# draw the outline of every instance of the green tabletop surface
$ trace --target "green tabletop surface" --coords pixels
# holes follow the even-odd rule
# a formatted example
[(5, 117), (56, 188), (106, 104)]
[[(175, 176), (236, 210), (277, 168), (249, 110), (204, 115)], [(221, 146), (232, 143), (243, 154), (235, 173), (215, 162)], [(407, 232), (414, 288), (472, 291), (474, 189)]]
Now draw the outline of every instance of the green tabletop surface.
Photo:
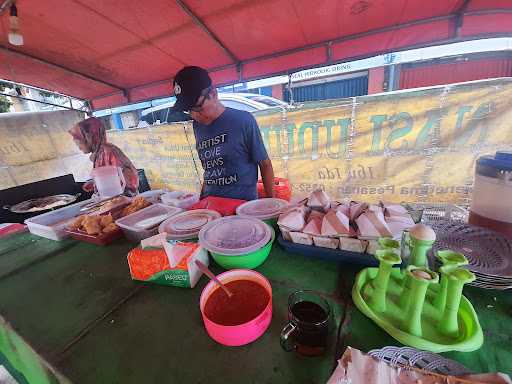
[[(126, 259), (127, 253), (134, 245), (123, 239), (102, 247), (68, 239), (58, 242), (23, 233), (0, 239), (0, 361), (20, 383), (150, 383), (165, 382), (200, 383), (325, 383), (346, 347), (350, 346), (365, 351), (390, 345), (400, 345), (360, 312), (351, 301), (351, 289), (356, 273), (362, 268), (323, 261), (287, 253), (275, 243), (267, 261), (257, 269), (270, 280), (273, 291), (273, 317), (270, 327), (260, 339), (246, 346), (228, 347), (215, 343), (206, 333), (199, 311), (199, 295), (208, 281), (204, 275), (194, 289), (178, 288), (141, 283), (131, 280)], [(475, 372), (501, 371), (512, 375), (512, 295), (504, 292), (465, 287), (464, 292), (476, 308), (485, 336), (484, 345), (480, 350), (468, 353), (452, 352), (443, 355), (460, 362)], [(297, 289), (311, 289), (327, 299), (333, 309), (329, 350), (323, 357), (307, 358), (282, 351), (279, 342), (280, 331), (287, 321), (287, 297)], [(224, 271), (213, 262), (211, 268), (216, 274)]]
[[(287, 254), (276, 243), (267, 261), (257, 269), (270, 280), (273, 291), (273, 315), (270, 327), (260, 339), (246, 346), (228, 347), (215, 343), (206, 333), (199, 310), (199, 295), (208, 281), (204, 275), (194, 289), (179, 288), (146, 284), (131, 280), (126, 259), (127, 253), (134, 245), (123, 239), (102, 247), (72, 240), (57, 242), (24, 233), (0, 240), (0, 315), (3, 319), (0, 325), (0, 360), (19, 382), (131, 383), (181, 382), (188, 383), (326, 383), (340, 354), (339, 332), (344, 316), (346, 286), (340, 280), (342, 267), (329, 262), (308, 259), (299, 255)], [(289, 294), (300, 289), (311, 289), (327, 299), (333, 309), (329, 350), (323, 357), (307, 358), (282, 351), (279, 342), (280, 331), (287, 322), (287, 301)], [(213, 263), (211, 267), (216, 274), (224, 271)]]

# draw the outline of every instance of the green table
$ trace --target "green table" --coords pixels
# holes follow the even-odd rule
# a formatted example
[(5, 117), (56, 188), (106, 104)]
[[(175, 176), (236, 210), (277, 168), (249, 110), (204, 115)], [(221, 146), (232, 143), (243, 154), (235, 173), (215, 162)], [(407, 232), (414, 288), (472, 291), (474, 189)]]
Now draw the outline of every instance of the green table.
[[(194, 290), (143, 284), (130, 280), (125, 254), (134, 246), (122, 240), (104, 248), (70, 240), (55, 242), (23, 233), (0, 241), (0, 364), (6, 366), (19, 382), (40, 383), (74, 382), (79, 383), (142, 383), (169, 382), (194, 383), (325, 383), (340, 356), (348, 345), (364, 351), (398, 343), (357, 310), (353, 305), (350, 294), (355, 275), (360, 268), (307, 259), (299, 255), (287, 254), (275, 244), (267, 262), (257, 269), (272, 282), (274, 311), (270, 328), (259, 340), (247, 346), (231, 348), (222, 346), (212, 341), (205, 332), (198, 308), (199, 294), (208, 281), (203, 277)], [(459, 361), (475, 372), (496, 371), (512, 374), (512, 297), (509, 293), (466, 287), (465, 292), (477, 311), (485, 334), (485, 345), (478, 351), (467, 353), (448, 353), (444, 355)], [(296, 289), (313, 289), (328, 299), (335, 311), (329, 354), (318, 358), (301, 358), (292, 353), (285, 353), (279, 346), (279, 333), (287, 319), (287, 296)], [(212, 266), (214, 272), (221, 272), (220, 268)]]
[[(209, 338), (203, 326), (198, 305), (200, 292), (208, 281), (204, 276), (193, 290), (144, 284), (131, 280), (126, 260), (127, 251), (134, 246), (123, 239), (104, 248), (71, 240), (56, 242), (21, 233), (0, 241), (0, 363), (6, 366), (19, 382), (40, 383), (68, 382), (85, 383), (154, 383), (159, 382), (206, 383), (325, 383), (336, 364), (336, 358), (341, 352), (338, 348), (339, 327), (343, 322), (346, 299), (342, 300), (346, 287), (340, 279), (340, 268), (330, 262), (312, 261), (301, 256), (286, 254), (275, 244), (268, 261), (257, 270), (270, 279), (273, 289), (273, 318), (269, 329), (257, 342), (241, 347), (223, 347)], [(304, 358), (282, 351), (279, 344), (279, 334), (287, 319), (287, 296), (296, 289), (313, 289), (328, 299), (335, 311), (330, 350), (324, 357)], [(215, 273), (222, 270), (213, 266)]]

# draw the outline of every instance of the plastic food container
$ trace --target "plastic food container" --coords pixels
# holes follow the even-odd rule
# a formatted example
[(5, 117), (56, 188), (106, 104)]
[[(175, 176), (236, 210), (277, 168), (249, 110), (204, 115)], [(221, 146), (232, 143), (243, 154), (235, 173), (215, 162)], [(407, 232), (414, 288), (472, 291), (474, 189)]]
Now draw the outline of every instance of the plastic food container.
[(272, 234), (272, 228), (259, 219), (247, 217), (231, 216), (215, 220), (203, 227), (199, 233), (199, 241), (202, 246), (212, 252), (225, 255), (241, 255), (251, 253), (258, 250), (263, 247), (271, 240)]
[(274, 219), (278, 217), (290, 204), (285, 200), (276, 198), (263, 198), (261, 199), (249, 201), (237, 207), (236, 213), (241, 216), (248, 217), (253, 217), (262, 220)]
[(139, 197), (143, 197), (144, 198), (149, 202), (155, 204), (155, 203), (159, 203), (161, 199), (161, 196), (166, 193), (166, 191), (161, 189), (157, 189), (159, 190), (151, 190), (138, 194)]
[(195, 193), (191, 193), (179, 191), (170, 192), (163, 194), (160, 198), (163, 203), (172, 206), (184, 209), (188, 208), (199, 201), (199, 195)]
[(96, 214), (94, 215), (102, 214), (110, 212), (121, 212), (124, 207), (128, 206), (132, 202), (132, 198), (124, 196), (119, 196), (114, 198), (101, 200), (92, 199), (88, 201), (88, 204), (84, 205), (83, 210), (79, 214)]
[(65, 230), (73, 239), (93, 244), (101, 246), (105, 246), (122, 237), (123, 233), (120, 228), (112, 232), (105, 234), (103, 233), (99, 235), (90, 235), (85, 232), (78, 230)]
[(122, 194), (124, 191), (126, 186), (126, 182), (121, 168), (116, 166), (101, 166), (103, 167), (94, 168), (91, 173), (94, 180), (95, 189), (98, 191), (100, 197), (104, 198), (108, 198), (116, 196)]
[[(66, 231), (73, 239), (97, 245), (104, 246), (109, 244), (118, 239), (122, 237), (123, 233), (122, 229), (119, 226), (116, 230), (108, 233), (103, 232), (98, 235), (90, 235), (86, 232), (82, 230), (78, 229), (76, 230), (66, 229)], [(122, 215), (123, 206), (118, 206), (108, 211), (106, 211), (98, 215), (95, 213), (91, 214), (91, 216), (101, 216), (112, 215), (114, 220), (118, 219)]]
[(263, 247), (255, 251), (246, 254), (238, 255), (225, 255), (213, 252), (210, 251), (211, 255), (215, 262), (225, 269), (234, 269), (239, 268), (252, 269), (256, 268), (265, 262), (269, 255), (275, 238), (275, 230), (271, 228), (272, 234), (271, 240)]
[(251, 343), (260, 337), (266, 331), (270, 324), (272, 316), (272, 289), (269, 281), (262, 275), (254, 271), (239, 269), (223, 273), (216, 277), (223, 283), (227, 283), (236, 280), (250, 280), (256, 282), (266, 289), (269, 294), (269, 300), (268, 304), (263, 311), (254, 319), (246, 323), (235, 326), (225, 326), (215, 323), (205, 316), (204, 309), (209, 296), (219, 287), (211, 280), (203, 290), (200, 299), (200, 309), (205, 327), (207, 332), (212, 339), (221, 344), (228, 346), (239, 346)]
[(196, 239), (202, 227), (212, 221), (221, 217), (219, 213), (215, 211), (204, 209), (200, 209), (196, 210), (183, 212), (171, 217), (165, 221), (159, 226), (158, 231), (160, 233), (166, 233), (168, 238), (174, 240), (183, 240)]
[(475, 225), (488, 228), (502, 233), (507, 237), (512, 238), (512, 152), (496, 152), (495, 156), (483, 156), (478, 159), (476, 163), (476, 170), (472, 201), (469, 219), (469, 223)]
[(24, 220), (31, 234), (57, 241), (63, 240), (69, 236), (66, 230), (68, 225), (76, 216), (80, 215), (80, 209), (86, 205), (92, 202), (92, 200), (87, 200), (71, 205)]
[(168, 218), (182, 212), (181, 208), (172, 207), (162, 204), (154, 204), (139, 211), (116, 220), (116, 224), (122, 229), (127, 239), (137, 243), (144, 239), (157, 234), (159, 225)]

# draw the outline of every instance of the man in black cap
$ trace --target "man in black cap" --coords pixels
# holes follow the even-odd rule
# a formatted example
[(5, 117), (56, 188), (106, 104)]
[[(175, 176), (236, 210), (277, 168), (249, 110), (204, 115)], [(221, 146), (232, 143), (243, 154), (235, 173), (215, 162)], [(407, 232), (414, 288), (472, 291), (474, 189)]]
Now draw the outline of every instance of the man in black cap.
[(224, 107), (218, 98), (217, 90), (212, 86), (212, 82), (206, 70), (195, 66), (188, 66), (179, 71), (174, 78), (174, 93), (177, 99), (173, 110), (188, 112), (194, 121), (193, 126), (196, 143), (196, 148), (204, 170), (204, 181), (201, 193), (202, 198), (210, 195), (237, 199), (250, 200), (257, 199), (257, 190), (258, 166), (260, 170), (267, 197), (273, 197), (274, 174), (272, 164), (268, 157), (256, 119), (248, 112)]

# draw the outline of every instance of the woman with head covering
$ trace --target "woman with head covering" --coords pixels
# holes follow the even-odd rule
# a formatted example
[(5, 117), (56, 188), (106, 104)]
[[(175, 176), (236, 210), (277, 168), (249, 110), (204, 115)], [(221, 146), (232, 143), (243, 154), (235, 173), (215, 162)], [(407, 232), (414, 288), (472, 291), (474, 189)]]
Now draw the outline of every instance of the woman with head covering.
[[(123, 152), (116, 146), (107, 142), (105, 128), (101, 120), (94, 118), (88, 118), (75, 125), (69, 132), (73, 138), (74, 142), (83, 153), (91, 153), (90, 159), (93, 163), (93, 168), (105, 166), (116, 166), (121, 168), (126, 182), (126, 193), (134, 195), (138, 190), (139, 180), (137, 171), (133, 164)], [(85, 190), (90, 191), (94, 189), (94, 184), (90, 182), (84, 185)]]

